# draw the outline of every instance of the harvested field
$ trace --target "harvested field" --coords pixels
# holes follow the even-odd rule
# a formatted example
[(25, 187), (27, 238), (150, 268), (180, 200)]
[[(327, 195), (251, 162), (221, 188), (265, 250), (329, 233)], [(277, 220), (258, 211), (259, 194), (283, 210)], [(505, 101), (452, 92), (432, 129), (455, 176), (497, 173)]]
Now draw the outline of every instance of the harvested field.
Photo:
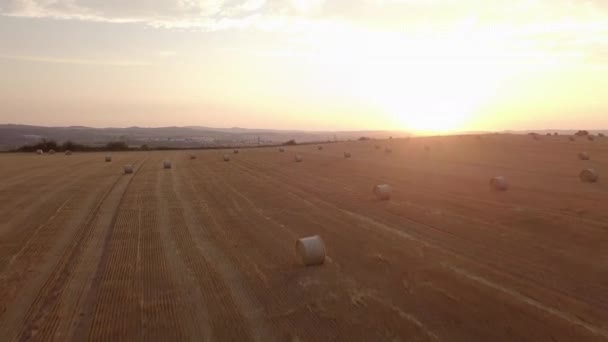
[[(225, 163), (222, 151), (198, 151), (194, 160), (184, 151), (112, 153), (112, 163), (105, 163), (101, 153), (76, 153), (69, 158), (23, 154), (0, 154), (0, 335), (3, 340), (216, 341), (608, 341), (608, 182), (586, 183), (580, 181), (581, 161), (574, 158), (583, 149), (594, 157), (583, 165), (608, 174), (608, 140), (549, 138), (533, 141), (527, 136), (486, 135), (480, 140), (473, 136), (391, 139), (392, 154), (377, 148), (390, 142), (364, 141), (334, 144), (289, 146), (289, 153), (277, 153), (277, 147), (250, 149)], [(321, 266), (302, 266), (295, 254), (296, 239), (319, 234), (325, 244), (326, 258)], [(509, 180), (509, 191), (499, 193), (488, 188), (488, 179), (501, 174)], [(378, 201), (371, 190), (376, 184), (391, 184), (391, 200)], [(159, 167), (164, 159), (173, 161), (171, 173)], [(124, 175), (123, 165), (134, 164), (134, 174)], [(306, 162), (294, 163), (294, 154), (301, 155)], [(351, 150), (353, 157), (346, 161), (342, 152)]]

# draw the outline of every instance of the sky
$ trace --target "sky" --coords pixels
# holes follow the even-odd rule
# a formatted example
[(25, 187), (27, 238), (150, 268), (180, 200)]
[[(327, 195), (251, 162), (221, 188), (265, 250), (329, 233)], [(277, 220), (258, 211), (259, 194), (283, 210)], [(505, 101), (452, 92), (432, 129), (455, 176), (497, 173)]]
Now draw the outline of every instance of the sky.
[(154, 126), (204, 126), (320, 130), (384, 129), (420, 132), (538, 129), (607, 129), (608, 121), (608, 1), (560, 0), (234, 0), (0, 0), (0, 122), (56, 126), (81, 125), (97, 127)]

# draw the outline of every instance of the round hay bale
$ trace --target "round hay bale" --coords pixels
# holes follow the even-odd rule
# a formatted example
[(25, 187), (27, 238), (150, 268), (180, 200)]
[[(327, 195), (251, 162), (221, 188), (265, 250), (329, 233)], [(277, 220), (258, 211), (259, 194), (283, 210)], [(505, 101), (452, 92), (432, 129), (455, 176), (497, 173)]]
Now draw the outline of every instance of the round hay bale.
[(392, 149), (390, 147), (386, 147), (385, 149), (385, 153), (392, 153)]
[(124, 166), (124, 173), (127, 174), (132, 174), (134, 169), (133, 166), (134, 165), (128, 164)]
[(230, 156), (228, 154), (224, 154), (223, 159), (225, 162), (231, 161), (230, 160)]
[(553, 134), (550, 133), (546, 133), (546, 136), (551, 136)]
[(295, 155), (294, 159), (295, 159), (296, 162), (301, 162), (303, 161), (303, 157), (300, 155)]
[(590, 158), (589, 154), (586, 152), (581, 152), (578, 154), (578, 158), (581, 160), (589, 160)]
[(575, 141), (575, 138), (572, 136), (570, 136), (569, 139), (571, 141)]
[(279, 148), (279, 152), (285, 152), (285, 149), (283, 148)]
[(238, 154), (239, 152), (239, 150), (238, 149), (234, 149), (233, 152), (234, 154)]
[(43, 155), (44, 153), (42, 149), (38, 149), (37, 151), (36, 149), (36, 153), (39, 155)]
[(380, 146), (379, 145), (375, 145), (375, 149), (378, 149), (376, 150), (380, 149)]
[(197, 158), (196, 155), (190, 154), (189, 157), (192, 161), (193, 160)]
[(504, 191), (508, 190), (509, 185), (504, 176), (497, 176), (491, 178), (489, 183), (492, 190), (499, 191)]
[(588, 168), (590, 169), (585, 169), (580, 172), (579, 176), (582, 182), (589, 183), (594, 183), (598, 181), (599, 180), (599, 176), (597, 172), (593, 169)]
[(587, 137), (589, 141), (594, 141), (595, 140), (594, 136), (590, 135)]
[(318, 146), (318, 148), (317, 146), (318, 150), (323, 150), (323, 146)]
[(108, 155), (106, 155), (105, 158), (105, 162), (110, 162), (112, 161), (112, 157)]
[(65, 153), (65, 155), (70, 156), (68, 155), (72, 155), (72, 152), (70, 150), (66, 150)]
[(48, 154), (53, 155), (57, 152), (53, 149), (50, 149), (48, 153)]
[(296, 254), (300, 262), (305, 266), (320, 265), (324, 263), (325, 259), (326, 252), (325, 245), (323, 241), (319, 235), (313, 235), (315, 236), (305, 237), (297, 240), (295, 248), (296, 250)]
[(389, 200), (391, 196), (392, 192), (392, 189), (390, 185), (386, 184), (380, 184), (382, 185), (377, 185), (373, 187), (373, 192), (379, 200)]
[(605, 136), (605, 134), (603, 133), (598, 133), (598, 137), (600, 138), (604, 138)]
[(344, 152), (344, 158), (351, 158), (351, 153), (349, 152)]
[(163, 168), (166, 169), (171, 169), (172, 166), (171, 161), (166, 160), (164, 161), (163, 162)]
[(424, 146), (424, 151), (426, 152), (430, 152), (431, 148), (427, 145)]

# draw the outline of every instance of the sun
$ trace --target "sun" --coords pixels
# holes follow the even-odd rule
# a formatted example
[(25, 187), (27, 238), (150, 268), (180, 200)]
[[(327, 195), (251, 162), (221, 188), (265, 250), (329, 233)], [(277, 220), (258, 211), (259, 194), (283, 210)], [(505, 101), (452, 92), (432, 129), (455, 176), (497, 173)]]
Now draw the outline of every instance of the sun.
[(321, 74), (325, 83), (327, 79), (340, 79), (340, 93), (354, 96), (356, 100), (375, 107), (386, 116), (393, 117), (402, 129), (422, 133), (442, 133), (466, 129), (488, 102), (497, 95), (502, 82), (521, 69), (520, 61), (515, 58), (509, 58), (507, 52), (512, 42), (505, 41), (503, 37), (481, 36), (475, 32), (437, 37), (407, 37), (390, 34), (344, 30), (334, 35), (328, 34), (314, 41), (320, 54), (317, 61), (327, 67)]

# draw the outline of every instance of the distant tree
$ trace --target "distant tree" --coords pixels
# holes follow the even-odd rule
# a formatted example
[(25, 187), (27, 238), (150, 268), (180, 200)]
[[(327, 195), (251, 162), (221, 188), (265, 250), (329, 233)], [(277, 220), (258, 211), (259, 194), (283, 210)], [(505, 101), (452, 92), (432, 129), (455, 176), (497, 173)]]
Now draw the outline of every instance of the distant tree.
[(586, 130), (580, 130), (575, 133), (576, 136), (585, 136), (589, 135), (589, 132)]
[(129, 148), (127, 144), (125, 142), (121, 141), (116, 141), (118, 142), (111, 142), (106, 144), (105, 149), (111, 151), (124, 151), (129, 150)]
[(369, 137), (365, 137), (363, 136), (361, 137), (357, 140), (362, 141), (370, 140), (370, 139)]
[(25, 145), (20, 147), (16, 149), (16, 151), (23, 152), (33, 152), (39, 149), (43, 150), (43, 151), (47, 152), (52, 149), (58, 151), (59, 147), (56, 141), (43, 139), (41, 141), (35, 144), (31, 145)]
[(293, 139), (290, 140), (282, 144), (283, 145), (289, 146), (293, 145), (297, 145), (296, 141)]
[(64, 151), (71, 150), (69, 151), (73, 151), (77, 150), (76, 146), (77, 146), (76, 144), (69, 140), (67, 141), (66, 141), (61, 145), (61, 149)]

